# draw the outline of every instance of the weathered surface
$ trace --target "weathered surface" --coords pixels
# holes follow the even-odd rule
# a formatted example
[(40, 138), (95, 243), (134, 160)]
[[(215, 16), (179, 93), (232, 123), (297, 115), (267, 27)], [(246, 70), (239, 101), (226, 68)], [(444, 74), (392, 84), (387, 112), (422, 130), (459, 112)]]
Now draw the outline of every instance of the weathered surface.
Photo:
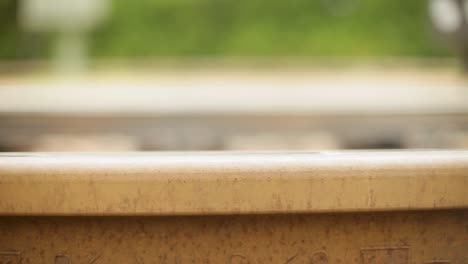
[(396, 151), (388, 152), (261, 153), (163, 153), (95, 154), (11, 153), (0, 156), (0, 263), (51, 263), (60, 264), (83, 263), (175, 263), (230, 263), (389, 264), (429, 263), (450, 264), (465, 264), (468, 259), (468, 151)]
[(55, 263), (59, 264), (78, 263), (93, 264), (110, 263), (171, 263), (175, 264), (196, 263), (260, 263), (357, 264), (417, 264), (436, 263), (465, 264), (468, 260), (468, 210), (435, 211), (360, 213), (285, 215), (141, 217), (0, 217), (0, 259), (0, 263)]
[(5, 215), (155, 215), (259, 213), (334, 212), (463, 208), (468, 208), (468, 151), (416, 151), (362, 152), (287, 153), (167, 153), (101, 154), (29, 154), (13, 153), (0, 155), (0, 214)]

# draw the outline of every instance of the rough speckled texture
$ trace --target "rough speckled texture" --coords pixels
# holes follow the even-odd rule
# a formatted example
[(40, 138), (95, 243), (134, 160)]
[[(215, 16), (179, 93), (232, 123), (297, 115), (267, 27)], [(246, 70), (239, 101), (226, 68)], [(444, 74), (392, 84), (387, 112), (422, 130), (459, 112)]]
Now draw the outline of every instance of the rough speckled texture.
[(328, 212), (341, 212), (464, 208), (468, 208), (468, 151), (353, 151), (345, 152), (246, 153), (240, 152), (136, 153), (104, 154), (10, 153), (0, 155), (0, 215), (163, 215), (257, 213)]
[(466, 264), (468, 259), (468, 211), (464, 210), (450, 211), (435, 211), (375, 213), (282, 215), (141, 217), (0, 217), (0, 250), (11, 250), (9, 257), (6, 252), (0, 255), (0, 262), (8, 257), (25, 263), (96, 263), (238, 263), (298, 263), (321, 264), (329, 263), (358, 264), (407, 264), (439, 263)]

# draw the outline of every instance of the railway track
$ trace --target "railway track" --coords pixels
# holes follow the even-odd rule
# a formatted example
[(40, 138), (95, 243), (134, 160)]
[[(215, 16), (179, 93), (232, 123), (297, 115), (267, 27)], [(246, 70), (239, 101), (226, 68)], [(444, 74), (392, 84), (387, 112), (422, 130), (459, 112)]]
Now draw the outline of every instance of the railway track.
[[(408, 66), (377, 66), (332, 68), (322, 67), (290, 67), (286, 64), (278, 68), (224, 68), (219, 66), (186, 68), (138, 68), (132, 72), (95, 73), (76, 79), (42, 77), (2, 79), (0, 83), (0, 151), (77, 151), (88, 150), (99, 151), (178, 150), (280, 150), (427, 148), (468, 148), (468, 96), (465, 79), (451, 68)], [(431, 65), (424, 61), (423, 65)]]
[(379, 114), (374, 113), (362, 114), (198, 114), (168, 114), (164, 115), (136, 114), (107, 115), (103, 114), (87, 115), (70, 114), (4, 113), (0, 114), (0, 151), (80, 151), (85, 150), (102, 151), (175, 150), (179, 151), (196, 150), (278, 150), (355, 149), (410, 148), (464, 148), (468, 146), (468, 114), (464, 112), (449, 113)]

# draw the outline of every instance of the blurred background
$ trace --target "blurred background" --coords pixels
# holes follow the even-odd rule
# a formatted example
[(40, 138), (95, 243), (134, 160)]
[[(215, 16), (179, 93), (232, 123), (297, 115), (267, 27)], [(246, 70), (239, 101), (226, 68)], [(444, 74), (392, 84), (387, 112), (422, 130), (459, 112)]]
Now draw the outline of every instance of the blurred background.
[(468, 148), (468, 1), (462, 0), (313, 0), (140, 0), (0, 0), (0, 151), (125, 151), (148, 150), (307, 150), (342, 149), (455, 148)]

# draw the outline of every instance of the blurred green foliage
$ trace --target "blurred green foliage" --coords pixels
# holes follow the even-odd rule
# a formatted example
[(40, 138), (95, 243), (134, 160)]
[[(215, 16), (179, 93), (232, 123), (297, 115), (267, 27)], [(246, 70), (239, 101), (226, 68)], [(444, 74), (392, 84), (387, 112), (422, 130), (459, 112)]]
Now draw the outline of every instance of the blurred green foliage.
[[(157, 56), (214, 56), (218, 55), (237, 56), (426, 56), (438, 56), (446, 54), (432, 35), (427, 15), (426, 0), (248, 0), (114, 0), (111, 15), (91, 36), (91, 51), (94, 56), (103, 57), (131, 57), (135, 58)], [(12, 10), (17, 0), (0, 0), (1, 34), (0, 57), (5, 58), (45, 56), (50, 46), (48, 40), (42, 40), (40, 47), (31, 53), (31, 45), (24, 48), (24, 37), (17, 37), (31, 34), (19, 34), (17, 23), (11, 23), (10, 19), (15, 19)], [(21, 46), (23, 51), (11, 52)], [(41, 40), (37, 37), (33, 37), (37, 41)], [(3, 25), (5, 20), (10, 22)]]
[(16, 46), (18, 43), (19, 36), (19, 32), (17, 20), (17, 1), (0, 0), (0, 57), (8, 59), (17, 57)]

